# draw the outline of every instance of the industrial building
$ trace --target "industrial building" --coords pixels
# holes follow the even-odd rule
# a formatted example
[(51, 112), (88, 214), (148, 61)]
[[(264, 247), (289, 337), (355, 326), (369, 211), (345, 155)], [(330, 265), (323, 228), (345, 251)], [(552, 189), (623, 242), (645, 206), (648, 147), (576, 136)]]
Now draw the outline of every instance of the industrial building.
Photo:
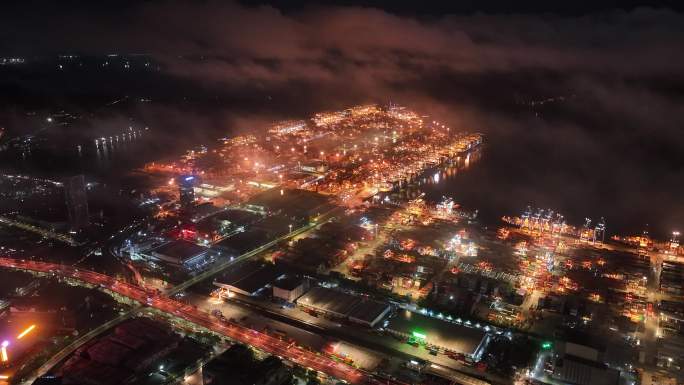
[(293, 226), (297, 227), (305, 223), (318, 215), (327, 211), (333, 207), (330, 203), (328, 197), (318, 193), (310, 191), (298, 189), (282, 189), (274, 188), (254, 195), (244, 207), (265, 214), (279, 214), (293, 219)]
[(203, 260), (207, 255), (209, 249), (188, 241), (182, 240), (175, 240), (166, 243), (152, 250), (150, 255), (155, 259), (175, 265), (189, 267)]
[(202, 379), (205, 384), (257, 385), (278, 385), (290, 382), (291, 376), (290, 371), (278, 358), (271, 356), (261, 361), (255, 360), (252, 353), (249, 348), (244, 345), (235, 344), (223, 353), (207, 363), (202, 370)]
[(247, 210), (235, 209), (222, 209), (215, 213), (199, 220), (196, 223), (196, 228), (199, 234), (205, 234), (211, 239), (216, 240), (225, 237), (229, 234), (234, 234), (245, 229), (250, 225), (258, 221), (262, 217)]
[(179, 189), (179, 199), (181, 208), (186, 209), (192, 207), (195, 199), (194, 188), (196, 181), (195, 176), (189, 175), (184, 176), (177, 177), (177, 181)]
[(307, 282), (300, 278), (294, 277), (287, 277), (276, 281), (273, 285), (273, 297), (282, 299), (288, 302), (293, 303), (309, 288)]
[(297, 304), (308, 309), (336, 318), (346, 318), (353, 308), (358, 303), (359, 298), (353, 295), (335, 290), (322, 287), (315, 287), (298, 299)]
[(109, 335), (87, 344), (78, 349), (74, 355), (66, 361), (56, 374), (61, 380), (63, 384), (75, 384), (112, 385), (125, 383), (152, 364), (168, 354), (178, 346), (180, 339), (163, 326), (147, 319), (138, 318), (118, 326)]
[(202, 203), (197, 205), (193, 207), (189, 210), (190, 219), (194, 224), (202, 220), (218, 213), (224, 209), (216, 206), (209, 202), (205, 202), (207, 203)]
[(378, 324), (381, 320), (385, 318), (390, 311), (390, 308), (387, 303), (380, 302), (368, 299), (364, 299), (357, 304), (348, 315), (349, 320), (369, 327), (373, 327)]
[(602, 362), (603, 353), (598, 347), (585, 345), (571, 342), (558, 342), (555, 347), (552, 361), (553, 369), (551, 376), (554, 380), (580, 385), (618, 385), (620, 378), (620, 373), (617, 369), (610, 368)]
[(570, 355), (556, 359), (552, 378), (566, 383), (570, 383), (580, 385), (619, 385), (620, 371), (610, 368), (605, 364), (593, 361)]
[(231, 256), (239, 256), (260, 246), (269, 241), (268, 233), (262, 229), (251, 228), (246, 231), (241, 232), (226, 238), (213, 245), (213, 249), (226, 255)]
[(255, 268), (251, 265), (244, 269), (239, 270), (239, 273), (233, 274), (226, 277), (222, 277), (213, 284), (232, 293), (237, 293), (246, 296), (256, 296), (263, 290), (271, 285), (274, 281), (285, 276), (272, 265), (266, 264)]
[(387, 332), (406, 339), (415, 338), (423, 341), (427, 344), (451, 352), (463, 354), (477, 362), (490, 338), (486, 331), (473, 325), (472, 327), (406, 310), (401, 310), (394, 317), (390, 318), (385, 328)]
[(297, 304), (303, 307), (326, 315), (333, 318), (342, 318), (371, 327), (375, 326), (390, 312), (390, 308), (389, 304), (368, 299), (362, 299), (358, 296), (327, 288), (321, 287), (314, 287), (309, 291), (297, 300)]

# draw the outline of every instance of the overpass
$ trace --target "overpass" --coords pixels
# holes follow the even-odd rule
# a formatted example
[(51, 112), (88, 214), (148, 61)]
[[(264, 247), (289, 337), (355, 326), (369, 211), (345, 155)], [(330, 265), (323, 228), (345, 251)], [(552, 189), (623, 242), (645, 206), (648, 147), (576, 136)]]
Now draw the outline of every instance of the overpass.
[(312, 223), (301, 227), (283, 235), (256, 248), (230, 260), (219, 263), (181, 283), (165, 291), (166, 295), (171, 296), (180, 292), (206, 279), (219, 273), (228, 267), (241, 261), (243, 261), (255, 256), (273, 247), (282, 241), (294, 237), (314, 228), (318, 224)]

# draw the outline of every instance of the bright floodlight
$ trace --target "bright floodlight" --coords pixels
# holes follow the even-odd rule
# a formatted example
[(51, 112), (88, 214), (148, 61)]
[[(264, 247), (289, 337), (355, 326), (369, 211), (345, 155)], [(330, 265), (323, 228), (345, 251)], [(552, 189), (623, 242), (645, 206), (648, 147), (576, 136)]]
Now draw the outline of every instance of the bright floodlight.
[(421, 339), (426, 339), (426, 334), (415, 331), (413, 331), (412, 334), (415, 337)]
[(37, 326), (34, 324), (32, 325), (31, 325), (23, 331), (17, 336), (17, 339), (21, 339), (22, 338), (32, 331)]

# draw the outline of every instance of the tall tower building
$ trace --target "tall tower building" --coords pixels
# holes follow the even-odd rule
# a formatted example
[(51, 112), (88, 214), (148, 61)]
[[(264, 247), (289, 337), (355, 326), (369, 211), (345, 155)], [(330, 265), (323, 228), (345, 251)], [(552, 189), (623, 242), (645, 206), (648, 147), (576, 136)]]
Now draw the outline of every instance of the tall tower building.
[(195, 176), (189, 175), (191, 176), (180, 176), (177, 180), (179, 188), (179, 199), (181, 208), (186, 209), (192, 207), (195, 199), (194, 188), (196, 180)]
[(673, 251), (677, 252), (676, 251), (679, 247), (680, 243), (679, 239), (680, 235), (680, 232), (678, 231), (673, 231), (670, 240), (670, 247)]
[(595, 242), (600, 239), (601, 242), (605, 242), (605, 238), (606, 222), (604, 217), (601, 217), (600, 221), (599, 221), (595, 227), (594, 232), (594, 237), (593, 241)]
[(80, 230), (89, 225), (89, 217), (87, 197), (85, 180), (83, 175), (78, 175), (66, 179), (64, 183), (65, 197), (70, 227), (74, 232)]

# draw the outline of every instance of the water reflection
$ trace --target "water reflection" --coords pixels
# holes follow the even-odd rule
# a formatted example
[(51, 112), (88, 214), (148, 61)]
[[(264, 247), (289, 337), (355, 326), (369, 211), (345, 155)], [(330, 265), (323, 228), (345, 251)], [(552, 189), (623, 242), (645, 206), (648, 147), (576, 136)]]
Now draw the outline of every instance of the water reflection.
[(408, 199), (414, 199), (424, 194), (428, 199), (432, 196), (443, 196), (438, 192), (442, 190), (453, 190), (455, 186), (458, 182), (456, 178), (461, 172), (467, 171), (470, 167), (481, 159), (483, 151), (482, 147), (478, 147), (468, 153), (464, 156), (460, 156), (436, 168), (431, 168), (399, 187), (394, 191), (383, 194), (378, 198), (386, 201), (385, 198), (389, 196), (389, 201), (398, 201)]
[(117, 153), (128, 152), (131, 145), (143, 138), (148, 128), (136, 129), (130, 127), (127, 131), (121, 133), (113, 136), (99, 138), (94, 140), (95, 153), (97, 162), (100, 168), (106, 168), (110, 166), (113, 159)]

